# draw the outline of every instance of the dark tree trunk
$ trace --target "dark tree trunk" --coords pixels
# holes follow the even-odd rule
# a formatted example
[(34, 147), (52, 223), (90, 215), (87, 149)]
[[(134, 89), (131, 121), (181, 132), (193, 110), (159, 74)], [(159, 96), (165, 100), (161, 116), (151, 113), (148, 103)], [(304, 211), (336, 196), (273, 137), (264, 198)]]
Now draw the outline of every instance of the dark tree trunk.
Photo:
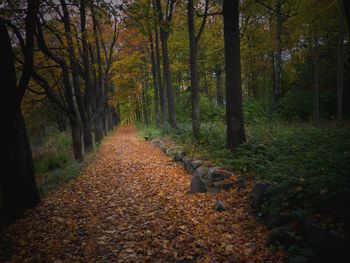
[(95, 111), (94, 115), (95, 135), (95, 141), (100, 144), (102, 138), (106, 133), (104, 118), (104, 108), (103, 87), (103, 83), (102, 62), (100, 50), (100, 42), (98, 36), (97, 23), (95, 15), (95, 11), (93, 5), (91, 5), (91, 11), (93, 26), (93, 32), (95, 44), (96, 59), (97, 67), (97, 85), (95, 88)]
[(281, 0), (275, 0), (275, 42), (274, 63), (274, 82), (273, 99), (274, 105), (278, 103), (281, 96), (281, 84), (282, 64), (281, 54), (282, 46), (281, 38), (282, 30), (281, 6)]
[(163, 129), (166, 128), (167, 123), (166, 100), (166, 95), (165, 84), (164, 86), (162, 81), (161, 66), (161, 59), (160, 55), (159, 38), (158, 27), (156, 24), (155, 31), (155, 38), (156, 54), (156, 58), (157, 76), (159, 88), (160, 105), (161, 113), (161, 124)]
[(156, 127), (159, 128), (160, 128), (160, 124), (159, 107), (159, 98), (158, 96), (159, 92), (159, 88), (157, 76), (157, 69), (155, 56), (153, 38), (153, 33), (151, 27), (149, 30), (149, 37), (151, 56), (152, 71), (152, 75), (154, 90), (154, 112), (156, 123)]
[(241, 80), (240, 57), (240, 42), (239, 19), (239, 0), (223, 0), (223, 7), (224, 29), (225, 58), (226, 74), (226, 108), (227, 130), (227, 147), (232, 150), (245, 141), (244, 123), (243, 118), (242, 103)]
[(71, 68), (72, 72), (73, 85), (76, 99), (79, 111), (81, 118), (83, 130), (84, 149), (87, 153), (91, 152), (93, 148), (92, 129), (89, 118), (88, 119), (88, 114), (81, 91), (80, 87), (80, 83), (79, 74), (74, 47), (74, 43), (73, 41), (69, 15), (67, 6), (65, 0), (60, 0), (63, 12), (63, 21), (65, 30), (65, 34), (67, 42), (67, 49)]
[(40, 201), (35, 180), (31, 150), (24, 120), (21, 112), (20, 103), (26, 89), (31, 76), (33, 55), (34, 8), (33, 3), (28, 3), (28, 14), (26, 20), (26, 46), (24, 55), (25, 59), (24, 67), (21, 78), (17, 87), (15, 66), (11, 43), (5, 23), (0, 18), (0, 82), (3, 86), (0, 107), (0, 117), (2, 121), (1, 138), (2, 164), (2, 170), (0, 180), (0, 191), (2, 195), (4, 205), (5, 219), (9, 223), (13, 222), (25, 209), (34, 207)]
[(350, 39), (350, 1), (346, 0), (343, 0), (343, 4), (344, 12), (346, 17), (348, 29), (348, 34)]
[[(344, 12), (343, 8), (341, 4), (338, 4), (339, 8), (339, 22), (338, 26), (339, 26), (337, 54), (337, 120), (337, 124), (340, 128), (341, 127), (343, 122), (342, 118), (343, 98), (344, 76), (344, 45), (343, 40), (344, 42), (345, 25), (344, 16)], [(339, 0), (338, 3), (340, 2)]]
[(192, 132), (195, 139), (198, 140), (200, 139), (200, 119), (199, 98), (198, 77), (197, 54), (197, 49), (196, 38), (194, 18), (194, 11), (193, 0), (188, 0), (188, 29), (189, 35), (190, 57), (190, 66), (191, 88), (191, 95), (192, 117)]
[(161, 4), (161, 0), (157, 0), (157, 7), (159, 15), (160, 31), (160, 36), (162, 48), (163, 62), (163, 67), (164, 75), (166, 86), (166, 93), (167, 97), (168, 111), (169, 121), (171, 128), (176, 129), (176, 121), (174, 105), (174, 93), (172, 85), (172, 79), (170, 67), (169, 54), (168, 47), (169, 29), (164, 29), (164, 22), (169, 25), (170, 24), (173, 10), (173, 6), (174, 5), (170, 4), (170, 9), (169, 14), (165, 21), (163, 20), (163, 16)]
[(315, 32), (313, 47), (312, 54), (313, 74), (313, 120), (316, 125), (318, 125), (320, 119), (319, 112), (319, 84), (318, 61), (318, 49), (319, 47), (317, 35)]

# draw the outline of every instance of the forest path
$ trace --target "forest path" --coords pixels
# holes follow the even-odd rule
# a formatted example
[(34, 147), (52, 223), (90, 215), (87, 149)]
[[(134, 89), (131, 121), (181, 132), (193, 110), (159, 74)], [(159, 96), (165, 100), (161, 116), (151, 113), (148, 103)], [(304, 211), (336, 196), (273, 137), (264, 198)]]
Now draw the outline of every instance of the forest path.
[[(138, 137), (135, 128), (128, 126), (122, 126), (112, 135), (105, 139), (98, 151), (94, 160), (84, 168), (79, 178), (48, 197), (36, 208), (28, 212), (26, 216), (18, 221), (5, 232), (2, 238), (11, 244), (6, 247), (0, 247), (2, 251), (11, 252), (10, 262), (278, 262), (277, 256), (272, 254), (265, 246), (266, 230), (253, 219), (244, 205), (246, 196), (244, 192), (239, 192), (234, 189), (214, 195), (208, 194), (189, 194), (190, 175), (179, 165), (151, 144)], [(227, 211), (217, 212), (213, 209), (216, 200), (224, 201)]]

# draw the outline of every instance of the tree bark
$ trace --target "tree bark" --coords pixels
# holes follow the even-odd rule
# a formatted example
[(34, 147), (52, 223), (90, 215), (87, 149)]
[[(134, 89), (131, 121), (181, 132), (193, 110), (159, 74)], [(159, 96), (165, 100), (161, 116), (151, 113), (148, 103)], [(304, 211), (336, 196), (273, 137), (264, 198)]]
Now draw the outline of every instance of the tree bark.
[(149, 37), (151, 56), (152, 76), (153, 80), (154, 92), (154, 112), (156, 124), (157, 129), (158, 128), (160, 128), (160, 124), (159, 107), (159, 95), (158, 97), (159, 92), (159, 88), (157, 74), (157, 69), (155, 56), (153, 38), (153, 33), (151, 28), (149, 28)]
[(191, 95), (192, 117), (192, 132), (195, 139), (198, 140), (200, 139), (200, 117), (199, 100), (198, 81), (198, 77), (197, 54), (197, 48), (195, 28), (194, 17), (194, 11), (193, 0), (188, 0), (188, 29), (189, 35), (190, 57), (190, 66), (191, 88)]
[(274, 83), (273, 100), (274, 104), (278, 103), (281, 96), (281, 84), (282, 64), (281, 54), (282, 46), (281, 36), (282, 32), (282, 27), (281, 6), (281, 0), (275, 0), (275, 42), (274, 63)]
[(161, 113), (161, 125), (163, 129), (165, 129), (167, 124), (167, 120), (166, 101), (166, 92), (165, 85), (163, 85), (163, 82), (161, 70), (161, 59), (160, 55), (159, 38), (158, 27), (156, 24), (155, 29), (155, 38), (156, 58), (157, 76), (159, 88), (160, 105)]
[(63, 13), (63, 20), (65, 31), (65, 35), (67, 42), (67, 48), (71, 70), (74, 90), (77, 103), (82, 123), (83, 129), (84, 149), (87, 153), (91, 152), (93, 147), (92, 130), (88, 116), (88, 113), (84, 103), (84, 100), (81, 91), (80, 84), (79, 73), (74, 47), (74, 43), (73, 41), (69, 15), (67, 5), (65, 0), (60, 0), (61, 5)]
[(313, 120), (316, 125), (318, 125), (320, 117), (319, 114), (319, 85), (318, 66), (318, 45), (319, 47), (317, 35), (315, 32), (312, 54), (313, 74)]
[(338, 26), (339, 30), (338, 34), (337, 59), (337, 120), (337, 124), (340, 128), (342, 125), (342, 118), (343, 98), (344, 76), (344, 42), (343, 44), (344, 38), (345, 25), (344, 16), (344, 10), (340, 2), (341, 1), (338, 1), (339, 17)]
[(24, 52), (24, 56), (25, 62), (21, 78), (17, 86), (16, 73), (13, 59), (14, 59), (10, 38), (6, 27), (4, 21), (0, 19), (0, 81), (3, 86), (0, 107), (0, 117), (2, 121), (3, 128), (1, 130), (1, 147), (3, 162), (0, 180), (0, 191), (2, 195), (4, 205), (5, 219), (7, 223), (13, 222), (25, 209), (34, 207), (40, 201), (35, 180), (32, 155), (25, 124), (21, 111), (21, 101), (30, 79), (33, 68), (34, 27), (35, 5), (35, 1), (28, 1), (28, 7), (26, 21), (26, 44)]
[(168, 107), (168, 111), (169, 121), (171, 128), (176, 129), (177, 125), (176, 126), (176, 121), (174, 105), (174, 93), (172, 85), (172, 79), (170, 67), (169, 54), (168, 47), (169, 29), (165, 29), (165, 23), (168, 27), (171, 21), (173, 9), (174, 1), (170, 0), (169, 6), (169, 13), (164, 21), (164, 19), (160, 0), (157, 0), (157, 7), (159, 16), (160, 32), (160, 36), (162, 48), (163, 62), (163, 67), (164, 75), (166, 86), (166, 91)]
[(239, 0), (223, 0), (223, 7), (224, 31), (225, 58), (226, 74), (226, 111), (227, 133), (227, 147), (232, 150), (245, 141), (244, 123), (242, 105), (241, 77), (240, 60), (240, 42), (239, 19)]

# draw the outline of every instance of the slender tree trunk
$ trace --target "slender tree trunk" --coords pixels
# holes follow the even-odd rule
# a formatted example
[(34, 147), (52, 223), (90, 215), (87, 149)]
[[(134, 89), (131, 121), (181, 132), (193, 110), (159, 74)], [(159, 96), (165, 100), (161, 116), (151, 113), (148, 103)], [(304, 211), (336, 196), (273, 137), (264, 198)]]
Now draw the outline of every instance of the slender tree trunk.
[(191, 87), (191, 94), (192, 116), (192, 132), (195, 139), (198, 140), (200, 139), (200, 116), (199, 101), (198, 78), (197, 54), (196, 37), (194, 19), (194, 11), (193, 0), (188, 0), (188, 29), (189, 35), (190, 57), (190, 65)]
[(337, 120), (338, 124), (337, 124), (340, 128), (342, 125), (342, 111), (343, 97), (344, 75), (344, 43), (343, 45), (344, 37), (345, 26), (344, 15), (344, 11), (340, 1), (338, 1), (339, 11), (339, 29), (337, 53)]
[(3, 86), (0, 107), (0, 117), (2, 121), (1, 138), (2, 164), (2, 169), (0, 179), (0, 191), (2, 195), (4, 205), (5, 219), (8, 223), (13, 222), (25, 209), (34, 207), (40, 200), (38, 193), (34, 175), (33, 162), (31, 150), (24, 120), (21, 111), (20, 104), (29, 81), (31, 77), (32, 68), (33, 52), (34, 11), (33, 3), (28, 3), (28, 13), (26, 19), (26, 47), (24, 56), (25, 60), (24, 67), (21, 78), (17, 87), (16, 74), (13, 58), (14, 58), (10, 39), (4, 22), (0, 18), (0, 81)]
[[(169, 121), (171, 128), (176, 129), (176, 121), (174, 105), (174, 93), (172, 85), (172, 78), (171, 74), (169, 57), (168, 44), (168, 40), (169, 34), (168, 29), (165, 29), (163, 25), (163, 15), (160, 0), (157, 0), (157, 6), (159, 15), (160, 29), (160, 36), (162, 48), (163, 62), (163, 67), (164, 75), (166, 86), (166, 90), (168, 109), (168, 113)], [(167, 23), (171, 23), (170, 22), (171, 19), (166, 19)]]
[(282, 64), (281, 53), (282, 47), (282, 43), (281, 39), (282, 29), (281, 7), (281, 0), (275, 0), (275, 42), (274, 63), (274, 85), (273, 100), (274, 104), (278, 104), (281, 94), (281, 84)]
[(102, 62), (100, 50), (100, 42), (98, 36), (97, 22), (96, 19), (94, 7), (92, 4), (90, 8), (91, 12), (93, 27), (93, 31), (95, 46), (96, 57), (97, 71), (97, 85), (95, 88), (95, 105), (94, 122), (95, 142), (100, 143), (103, 136), (106, 135), (106, 131), (104, 123), (104, 108), (103, 87), (103, 83)]
[(154, 90), (154, 112), (156, 123), (156, 127), (159, 128), (160, 128), (160, 124), (159, 107), (159, 98), (158, 96), (159, 92), (159, 88), (157, 76), (157, 72), (155, 54), (154, 50), (153, 37), (153, 33), (150, 27), (149, 32), (149, 37), (151, 56), (152, 74)]
[(224, 103), (223, 89), (222, 84), (222, 71), (219, 67), (215, 70), (216, 86), (216, 95), (217, 105), (223, 105)]
[(84, 149), (87, 153), (91, 152), (93, 147), (92, 131), (89, 119), (87, 110), (84, 103), (83, 97), (81, 93), (80, 84), (79, 73), (76, 58), (74, 47), (74, 43), (73, 41), (69, 15), (67, 6), (65, 0), (60, 0), (63, 12), (63, 21), (65, 30), (65, 34), (67, 42), (67, 50), (69, 55), (69, 59), (72, 72), (73, 85), (76, 99), (83, 127)]
[(312, 54), (313, 72), (313, 120), (316, 125), (318, 125), (320, 117), (319, 116), (319, 85), (318, 66), (318, 39), (316, 33), (315, 33), (313, 50)]
[(83, 136), (87, 137), (84, 139), (85, 145), (85, 149), (87, 152), (91, 152), (93, 148), (92, 127), (91, 115), (92, 105), (92, 91), (91, 68), (91, 64), (89, 58), (89, 52), (87, 40), (86, 23), (85, 0), (81, 0), (80, 8), (81, 26), (81, 35), (82, 35), (81, 39), (83, 48), (82, 49), (82, 57), (84, 70), (85, 84), (85, 91), (84, 100), (86, 115), (87, 120), (86, 121), (86, 126), (85, 130), (88, 130), (88, 134)]
[(350, 1), (346, 0), (343, 0), (343, 5), (345, 16), (347, 21), (348, 33), (350, 39)]
[(166, 100), (166, 93), (165, 86), (162, 81), (163, 81), (161, 71), (161, 59), (160, 55), (159, 38), (158, 27), (156, 24), (155, 29), (155, 40), (156, 56), (156, 60), (157, 76), (159, 88), (160, 105), (161, 113), (161, 125), (163, 129), (166, 128), (167, 123)]
[(227, 130), (227, 147), (232, 150), (245, 141), (244, 122), (243, 118), (242, 103), (241, 80), (240, 57), (240, 41), (239, 18), (239, 0), (223, 0), (224, 35), (225, 55), (226, 77), (226, 108)]

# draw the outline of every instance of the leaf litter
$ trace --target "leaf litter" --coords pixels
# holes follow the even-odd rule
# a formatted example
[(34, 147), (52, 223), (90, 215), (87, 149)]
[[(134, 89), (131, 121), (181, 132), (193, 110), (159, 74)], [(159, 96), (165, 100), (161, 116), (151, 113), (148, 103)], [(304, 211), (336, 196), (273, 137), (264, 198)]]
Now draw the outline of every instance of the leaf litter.
[[(0, 239), (0, 261), (9, 262), (283, 262), (286, 256), (281, 252), (273, 252), (265, 246), (267, 229), (258, 223), (249, 212), (248, 199), (250, 187), (244, 190), (231, 189), (214, 194), (188, 194), (191, 177), (180, 164), (171, 162), (171, 159), (150, 143), (137, 136), (136, 128), (129, 126), (124, 126), (105, 140), (99, 149), (94, 160), (85, 167), (78, 178), (43, 200), (39, 206), (27, 212), (25, 216), (2, 232)], [(217, 200), (224, 202), (226, 210), (222, 212), (216, 212), (213, 208)]]

